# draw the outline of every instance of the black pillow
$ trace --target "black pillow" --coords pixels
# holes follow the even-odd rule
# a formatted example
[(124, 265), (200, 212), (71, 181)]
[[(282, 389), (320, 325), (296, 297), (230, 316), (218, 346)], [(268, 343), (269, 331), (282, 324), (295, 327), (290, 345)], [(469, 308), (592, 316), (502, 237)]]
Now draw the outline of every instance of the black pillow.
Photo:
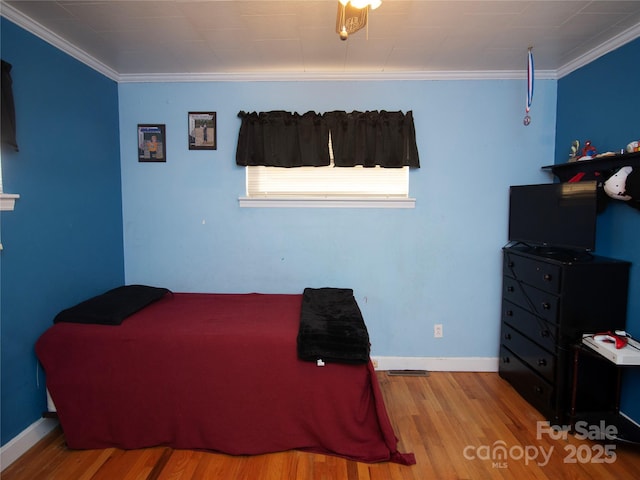
[(82, 302), (57, 314), (53, 323), (66, 322), (111, 325), (120, 325), (126, 318), (152, 303), (162, 298), (165, 294), (171, 292), (168, 289), (143, 285), (129, 285), (118, 287)]

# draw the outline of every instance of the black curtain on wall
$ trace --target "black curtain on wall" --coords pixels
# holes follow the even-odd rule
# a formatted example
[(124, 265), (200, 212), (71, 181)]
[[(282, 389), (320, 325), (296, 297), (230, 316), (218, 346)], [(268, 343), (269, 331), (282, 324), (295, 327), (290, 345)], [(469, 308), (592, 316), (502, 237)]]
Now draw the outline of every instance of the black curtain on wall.
[(1, 136), (1, 143), (8, 145), (18, 151), (18, 146), (16, 136), (16, 131), (15, 110), (12, 86), (12, 80), (11, 73), (12, 65), (2, 59), (1, 64), (1, 104), (0, 108), (1, 112), (0, 124)]
[(285, 167), (310, 166), (329, 166), (328, 132), (331, 131), (335, 166), (350, 167), (357, 165), (368, 167), (378, 166), (394, 168), (406, 166), (418, 168), (419, 162), (412, 111), (404, 113), (383, 111), (353, 112), (335, 111), (322, 114), (308, 112), (302, 115), (281, 111), (250, 113), (241, 112), (237, 115), (242, 119), (236, 155), (236, 164), (246, 166), (263, 165)]
[(335, 165), (341, 167), (351, 167), (357, 165), (368, 167), (380, 166), (388, 168), (397, 168), (405, 166), (416, 168), (420, 167), (415, 135), (415, 130), (412, 113), (380, 111), (354, 112), (335, 111), (324, 114), (332, 135), (332, 141)]
[(255, 166), (259, 165), (283, 167), (316, 166), (324, 166), (329, 165), (328, 139), (328, 132), (326, 124), (323, 120), (321, 115), (314, 112), (308, 112), (302, 115), (282, 111), (260, 112), (245, 113), (241, 111), (238, 115), (242, 120), (240, 130), (236, 155), (236, 164), (246, 166)]

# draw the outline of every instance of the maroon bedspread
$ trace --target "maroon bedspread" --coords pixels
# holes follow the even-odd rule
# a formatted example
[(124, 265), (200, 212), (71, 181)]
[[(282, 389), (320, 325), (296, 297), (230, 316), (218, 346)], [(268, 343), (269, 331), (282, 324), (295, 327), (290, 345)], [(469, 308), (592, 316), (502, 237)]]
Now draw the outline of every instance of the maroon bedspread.
[(227, 294), (177, 294), (167, 296), (128, 318), (119, 326), (59, 323), (47, 330), (36, 343), (36, 353), (46, 372), (47, 386), (54, 402), (69, 447), (76, 449), (104, 448), (113, 447), (131, 449), (162, 445), (183, 449), (202, 449), (234, 454), (258, 454), (295, 449), (335, 455), (366, 462), (392, 461), (405, 464), (416, 463), (413, 454), (400, 454), (371, 363), (360, 365), (328, 363), (323, 367), (297, 359), (296, 338), (300, 319), (301, 295)]

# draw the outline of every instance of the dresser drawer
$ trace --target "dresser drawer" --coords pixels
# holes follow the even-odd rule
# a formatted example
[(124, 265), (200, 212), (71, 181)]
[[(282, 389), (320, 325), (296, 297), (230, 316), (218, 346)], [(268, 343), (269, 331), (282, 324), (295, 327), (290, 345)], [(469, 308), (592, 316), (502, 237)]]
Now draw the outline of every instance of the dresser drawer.
[(502, 336), (501, 343), (511, 351), (516, 353), (520, 359), (527, 363), (531, 369), (535, 371), (551, 383), (555, 382), (555, 368), (556, 360), (555, 355), (544, 349), (524, 336), (516, 330), (506, 324), (502, 324)]
[(500, 376), (509, 382), (525, 399), (545, 416), (553, 422), (557, 420), (557, 415), (555, 401), (555, 391), (553, 386), (531, 370), (528, 366), (509, 350), (503, 346), (500, 351), (500, 361), (499, 372)]
[(557, 336), (557, 326), (547, 322), (520, 307), (505, 300), (502, 301), (502, 321), (508, 324), (551, 352), (555, 351)]
[(558, 314), (559, 298), (551, 293), (538, 289), (524, 283), (519, 282), (511, 277), (503, 276), (503, 299), (520, 306), (525, 309), (546, 320), (553, 323), (557, 323), (558, 319)]
[(503, 270), (504, 274), (526, 283), (542, 290), (553, 293), (560, 293), (561, 266), (532, 259), (509, 253), (504, 254)]

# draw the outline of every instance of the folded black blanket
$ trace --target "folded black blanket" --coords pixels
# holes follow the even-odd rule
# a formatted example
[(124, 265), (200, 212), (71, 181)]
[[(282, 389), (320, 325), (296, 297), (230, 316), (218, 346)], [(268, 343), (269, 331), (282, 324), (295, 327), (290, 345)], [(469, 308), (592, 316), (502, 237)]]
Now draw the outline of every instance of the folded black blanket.
[(297, 340), (298, 355), (300, 359), (312, 361), (320, 360), (356, 364), (369, 362), (370, 348), (369, 335), (360, 310), (351, 289), (327, 288), (306, 288), (303, 293), (302, 305), (299, 330)]
[(126, 318), (152, 303), (160, 299), (170, 292), (168, 289), (143, 285), (127, 285), (115, 288), (97, 296), (91, 298), (58, 313), (54, 319), (54, 323), (65, 322), (110, 325), (120, 325)]

